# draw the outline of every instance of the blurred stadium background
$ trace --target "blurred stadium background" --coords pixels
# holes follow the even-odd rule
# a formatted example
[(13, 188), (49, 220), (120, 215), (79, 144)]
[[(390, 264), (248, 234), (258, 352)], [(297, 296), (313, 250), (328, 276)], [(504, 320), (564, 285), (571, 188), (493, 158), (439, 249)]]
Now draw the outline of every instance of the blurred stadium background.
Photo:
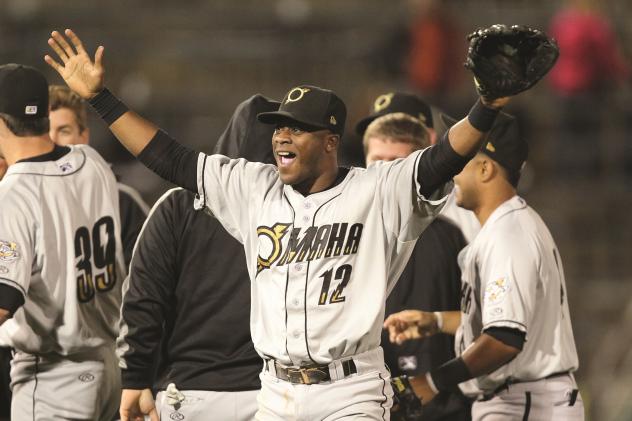
[[(111, 0), (106, 2), (69, 0), (0, 0), (0, 62), (23, 62), (44, 70), (53, 84), (62, 82), (43, 62), (50, 30), (71, 27), (80, 35), (91, 53), (99, 43), (106, 47), (107, 85), (131, 106), (157, 123), (185, 144), (209, 152), (238, 102), (257, 92), (280, 99), (290, 87), (304, 82), (334, 89), (347, 103), (349, 113), (342, 160), (351, 165), (362, 165), (361, 141), (353, 133), (354, 124), (367, 112), (375, 96), (394, 89), (415, 92), (455, 116), (464, 116), (476, 96), (469, 75), (461, 65), (466, 49), (465, 33), (495, 23), (521, 23), (549, 30), (555, 21), (563, 26), (577, 55), (575, 73), (590, 72), (590, 82), (582, 89), (565, 91), (548, 78), (512, 103), (508, 111), (520, 117), (523, 134), (531, 144), (530, 160), (520, 189), (523, 196), (542, 215), (555, 236), (563, 258), (581, 367), (577, 375), (591, 421), (632, 420), (632, 229), (632, 91), (630, 87), (630, 64), (632, 60), (632, 2), (628, 0), (565, 1), (559, 0), (231, 0)], [(150, 204), (169, 186), (139, 165), (113, 140), (101, 121), (92, 116), (92, 143), (111, 162), (123, 181), (139, 189)], [(584, 14), (595, 17), (607, 48), (596, 47), (583, 33), (594, 33), (593, 29), (582, 29), (577, 21), (558, 22), (561, 9), (590, 7)], [(616, 66), (603, 55), (615, 55)]]

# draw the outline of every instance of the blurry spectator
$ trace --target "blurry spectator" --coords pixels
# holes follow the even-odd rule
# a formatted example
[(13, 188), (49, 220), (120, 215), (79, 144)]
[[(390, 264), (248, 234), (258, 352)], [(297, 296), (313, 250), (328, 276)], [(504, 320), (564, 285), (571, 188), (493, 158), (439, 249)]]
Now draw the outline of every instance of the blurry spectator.
[(464, 40), (464, 35), (459, 28), (457, 23), (441, 1), (435, 0), (418, 0), (414, 3), (416, 7), (416, 16), (410, 28), (410, 48), (406, 68), (410, 84), (426, 97), (431, 98), (433, 103), (445, 106), (441, 101), (445, 101), (445, 93), (454, 88), (459, 79), (461, 66), (465, 54), (466, 44)]
[(615, 110), (608, 110), (608, 93), (629, 76), (629, 70), (623, 58), (614, 32), (609, 21), (598, 13), (591, 0), (568, 0), (566, 6), (555, 15), (550, 25), (550, 34), (558, 41), (560, 48), (560, 59), (551, 72), (549, 80), (551, 87), (559, 98), (560, 121), (557, 157), (561, 175), (580, 176), (594, 176), (599, 170), (600, 147), (598, 139), (601, 133), (603, 118)]

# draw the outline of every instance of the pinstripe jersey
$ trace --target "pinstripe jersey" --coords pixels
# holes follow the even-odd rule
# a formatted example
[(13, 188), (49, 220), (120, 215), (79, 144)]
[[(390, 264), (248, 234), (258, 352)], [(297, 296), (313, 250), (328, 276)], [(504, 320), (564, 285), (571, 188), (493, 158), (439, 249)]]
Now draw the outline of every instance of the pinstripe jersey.
[(280, 181), (276, 167), (213, 155), (200, 154), (198, 164), (198, 207), (207, 206), (229, 232), (244, 245), (249, 274), (252, 284), (251, 333), (257, 351), (264, 357), (273, 358), (287, 365), (327, 364), (334, 360), (375, 349), (379, 346), (384, 315), (385, 299), (404, 268), (419, 236), (440, 210), (451, 183), (434, 193), (441, 200), (427, 200), (419, 196), (416, 171), (422, 150), (406, 158), (387, 163), (378, 162), (366, 169), (351, 168), (342, 182), (327, 190), (304, 196)]
[(16, 289), (23, 295), (25, 303), (3, 327), (11, 345), (21, 351), (40, 354), (50, 352), (67, 355), (113, 343), (116, 337), (121, 297), (120, 290), (124, 274), (124, 266), (120, 243), (120, 223), (116, 180), (108, 164), (89, 145), (70, 146), (70, 151), (55, 161), (21, 162), (11, 165), (0, 185), (0, 202), (3, 208), (0, 223), (0, 282)]
[(473, 242), (460, 252), (459, 261), (462, 273), (462, 282), (461, 324), (456, 335), (455, 347), (458, 356), (478, 338), (485, 329), (492, 327), (504, 327), (516, 329), (527, 334), (523, 349), (516, 358), (493, 372), (461, 385), (462, 390), (467, 394), (478, 394), (477, 388), (490, 393), (507, 380), (530, 381), (541, 379), (553, 374), (578, 369), (578, 360), (566, 296), (566, 288), (562, 264), (556, 245), (548, 229), (537, 213), (520, 196), (514, 196), (496, 209), (490, 216)]

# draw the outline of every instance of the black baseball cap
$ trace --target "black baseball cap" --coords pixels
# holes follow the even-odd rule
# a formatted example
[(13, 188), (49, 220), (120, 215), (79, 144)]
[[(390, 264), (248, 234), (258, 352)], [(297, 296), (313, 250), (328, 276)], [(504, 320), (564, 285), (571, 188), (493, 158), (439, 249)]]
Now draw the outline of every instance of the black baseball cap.
[(488, 133), (481, 148), (481, 152), (487, 155), (507, 170), (511, 178), (516, 180), (516, 185), (521, 171), (528, 157), (528, 144), (520, 134), (519, 127), (516, 118), (502, 111), (497, 117), (492, 129)]
[(309, 85), (300, 85), (290, 90), (283, 99), (278, 111), (260, 113), (257, 117), (262, 123), (271, 124), (287, 123), (311, 131), (327, 129), (341, 136), (344, 132), (346, 116), (346, 107), (343, 101), (332, 91)]
[(4, 113), (20, 119), (32, 119), (46, 117), (48, 116), (48, 105), (49, 101), (48, 86), (48, 82), (40, 71), (32, 67), (19, 64), (12, 63), (0, 66), (0, 113)]
[(433, 120), (431, 107), (419, 97), (413, 94), (397, 92), (393, 92), (380, 95), (376, 98), (368, 116), (358, 122), (356, 126), (356, 134), (363, 135), (369, 124), (377, 118), (387, 114), (401, 112), (417, 118), (429, 128), (433, 128)]

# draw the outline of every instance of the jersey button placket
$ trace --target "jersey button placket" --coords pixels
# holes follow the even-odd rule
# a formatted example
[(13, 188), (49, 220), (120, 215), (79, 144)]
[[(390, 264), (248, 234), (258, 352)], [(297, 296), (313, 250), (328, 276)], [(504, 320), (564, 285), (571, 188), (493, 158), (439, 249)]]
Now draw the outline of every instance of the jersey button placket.
[(287, 330), (288, 334), (287, 341), (287, 348), (292, 361), (308, 361), (308, 357), (303, 336), (305, 327), (304, 303), (303, 299), (305, 292), (305, 263), (292, 263), (289, 267), (289, 279), (287, 295)]

